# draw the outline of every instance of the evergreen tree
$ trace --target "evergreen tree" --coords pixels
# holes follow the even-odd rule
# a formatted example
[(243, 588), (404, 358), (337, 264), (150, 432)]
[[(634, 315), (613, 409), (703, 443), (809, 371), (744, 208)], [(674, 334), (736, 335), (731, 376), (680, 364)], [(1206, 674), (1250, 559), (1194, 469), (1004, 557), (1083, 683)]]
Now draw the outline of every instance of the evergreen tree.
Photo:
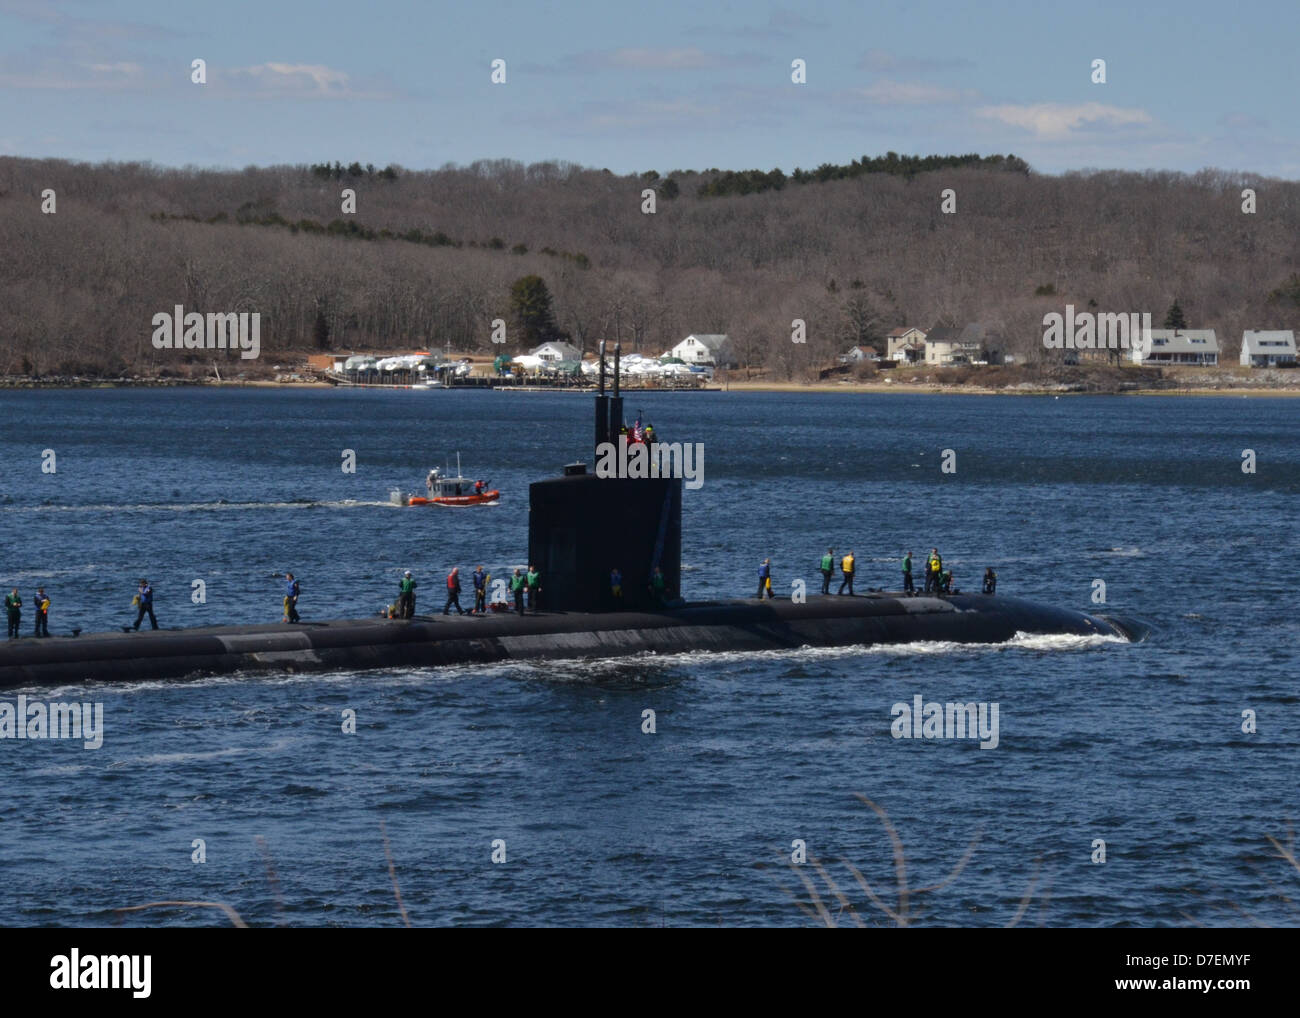
[(322, 350), (328, 350), (330, 347), (330, 331), (327, 319), (321, 310), (317, 310), (313, 331), (314, 339), (317, 349)]
[(1184, 314), (1176, 297), (1174, 301), (1169, 309), (1164, 320), (1163, 327), (1167, 329), (1185, 329), (1187, 326)]
[(510, 308), (524, 346), (530, 348), (561, 337), (555, 321), (552, 303), (552, 297), (546, 284), (540, 276), (534, 274), (519, 278), (512, 284), (510, 296)]

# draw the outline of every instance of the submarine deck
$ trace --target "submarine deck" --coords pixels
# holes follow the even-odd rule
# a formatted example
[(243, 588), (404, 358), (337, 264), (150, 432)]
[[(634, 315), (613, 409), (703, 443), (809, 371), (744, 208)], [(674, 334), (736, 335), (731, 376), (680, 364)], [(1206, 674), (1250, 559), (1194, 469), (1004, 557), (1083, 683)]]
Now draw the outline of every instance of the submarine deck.
[(803, 602), (752, 599), (697, 602), (660, 610), (593, 613), (538, 610), (537, 614), (491, 613), (481, 616), (422, 615), (408, 621), (382, 618), (216, 626), (15, 640), (0, 645), (0, 689), (53, 684), (192, 677), (246, 671), (313, 671), (354, 668), (418, 667), (520, 659), (628, 656), (645, 652), (747, 651), (939, 640), (974, 643), (1004, 642), (1020, 632), (1111, 635), (1136, 638), (1122, 623), (1004, 595), (958, 594), (933, 597), (878, 591), (851, 596), (811, 595)]

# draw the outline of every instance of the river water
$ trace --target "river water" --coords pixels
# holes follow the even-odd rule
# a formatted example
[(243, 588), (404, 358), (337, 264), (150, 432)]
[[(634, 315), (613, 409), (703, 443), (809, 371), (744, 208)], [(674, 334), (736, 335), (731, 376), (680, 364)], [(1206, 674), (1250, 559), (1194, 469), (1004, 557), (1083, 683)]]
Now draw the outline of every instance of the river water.
[[(974, 589), (986, 564), (998, 569), (1001, 592), (1141, 619), (1153, 628), (1146, 642), (1027, 636), (999, 646), (922, 645), (294, 676), (249, 676), (4, 692), (104, 704), (104, 745), (1, 739), (0, 860), (10, 891), (0, 902), (3, 925), (224, 924), (221, 913), (197, 906), (117, 913), (117, 908), (167, 900), (227, 902), (251, 925), (400, 925), (383, 833), (406, 912), (414, 925), (809, 925), (807, 878), (840, 924), (892, 922), (866, 899), (851, 866), (896, 910), (895, 853), (880, 821), (856, 796), (877, 802), (898, 830), (911, 889), (940, 883), (974, 843), (966, 867), (942, 890), (909, 895), (909, 921), (935, 925), (1152, 925), (1297, 924), (1300, 877), (1270, 846), (1300, 817), (1300, 630), (1293, 593), (1300, 475), (1300, 399), (686, 394), (631, 394), (626, 416), (643, 411), (662, 439), (704, 443), (704, 486), (684, 493), (684, 588), (688, 598), (752, 595), (758, 561), (771, 556), (777, 591), (820, 588), (815, 562), (827, 545), (858, 553), (858, 588), (897, 585), (901, 553), (939, 547), (959, 586)], [(394, 599), (401, 569), (415, 571), (427, 612), (449, 566), (485, 564), (498, 577), (525, 561), (528, 485), (591, 453), (591, 398), (569, 393), (157, 389), (1, 392), (0, 585), (49, 593), (53, 634), (125, 625), (139, 576), (152, 579), (161, 626), (278, 621), (284, 570), (300, 577), (304, 619), (370, 615)], [(999, 743), (892, 737), (892, 705), (923, 700), (999, 704)], [(470, 509), (402, 509), (386, 504), (391, 488), (419, 491), (428, 468), (454, 461), (459, 450), (466, 473), (502, 489), (500, 505)]]

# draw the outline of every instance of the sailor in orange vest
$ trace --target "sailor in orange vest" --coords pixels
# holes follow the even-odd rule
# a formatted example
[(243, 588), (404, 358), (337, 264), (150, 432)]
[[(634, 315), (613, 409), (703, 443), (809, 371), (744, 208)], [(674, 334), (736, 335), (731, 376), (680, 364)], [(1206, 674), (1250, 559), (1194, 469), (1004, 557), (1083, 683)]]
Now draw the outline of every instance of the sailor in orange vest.
[(447, 598), (444, 608), (443, 614), (448, 616), (450, 608), (454, 605), (460, 615), (466, 614), (459, 603), (459, 596), (461, 588), (458, 572), (458, 567), (453, 567), (446, 580), (447, 590)]

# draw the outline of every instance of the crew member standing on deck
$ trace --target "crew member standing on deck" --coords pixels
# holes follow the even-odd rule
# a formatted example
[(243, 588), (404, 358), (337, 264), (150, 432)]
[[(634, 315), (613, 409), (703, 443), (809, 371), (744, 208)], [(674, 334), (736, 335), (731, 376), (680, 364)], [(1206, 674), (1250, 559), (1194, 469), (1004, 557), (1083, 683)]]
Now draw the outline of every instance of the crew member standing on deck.
[(138, 615), (133, 627), (133, 631), (138, 631), (141, 623), (147, 613), (153, 630), (158, 630), (158, 626), (153, 608), (153, 590), (147, 578), (142, 578), (137, 592), (136, 599), (138, 606)]
[(16, 586), (5, 598), (5, 604), (8, 626), (8, 639), (19, 638), (19, 627), (21, 620), (21, 611), (22, 601)]
[(834, 555), (833, 548), (828, 548), (827, 553), (823, 555), (820, 562), (819, 569), (823, 576), (822, 595), (830, 595), (829, 587), (834, 571)]
[(903, 581), (903, 592), (906, 594), (915, 594), (915, 590), (913, 582), (912, 553), (907, 551), (902, 563)]
[(35, 637), (49, 637), (48, 622), (48, 611), (50, 602), (43, 587), (38, 587), (34, 598), (35, 620)]
[(524, 595), (525, 583), (525, 579), (519, 568), (516, 568), (510, 581), (510, 589), (513, 595), (516, 613), (522, 617), (525, 613)]
[(621, 607), (623, 596), (623, 588), (622, 590), (623, 578), (621, 572), (616, 566), (611, 570), (609, 579), (611, 598), (616, 607)]
[(301, 621), (296, 607), (300, 591), (299, 583), (291, 572), (286, 572), (285, 578), (284, 615), (282, 622), (295, 623)]
[(535, 566), (530, 564), (525, 578), (526, 582), (525, 586), (529, 611), (536, 612), (540, 590), (540, 575)]
[(942, 571), (942, 561), (936, 548), (932, 548), (926, 564), (926, 578), (925, 591), (927, 595), (937, 593)]
[(472, 576), (475, 599), (475, 606), (471, 613), (480, 614), (485, 613), (486, 585), (490, 578), (486, 573), (483, 565), (479, 565)]
[(655, 566), (651, 576), (648, 591), (652, 602), (655, 607), (662, 608), (666, 601), (666, 581), (660, 566)]
[(844, 556), (841, 562), (841, 567), (843, 578), (837, 594), (843, 595), (847, 586), (849, 595), (853, 597), (853, 585), (855, 570), (855, 553), (851, 550), (848, 554)]
[(765, 591), (768, 597), (772, 597), (770, 578), (771, 573), (770, 562), (770, 558), (763, 561), (758, 568), (758, 586), (756, 597), (761, 600), (764, 598)]
[(447, 593), (447, 598), (444, 608), (443, 614), (448, 615), (453, 604), (460, 615), (466, 614), (459, 602), (459, 596), (461, 589), (458, 567), (453, 567), (446, 579)]
[(396, 614), (398, 618), (407, 619), (413, 619), (415, 612), (415, 590), (417, 585), (410, 570), (406, 570), (403, 577), (399, 583), (399, 595)]
[(987, 595), (992, 595), (996, 593), (997, 576), (992, 567), (987, 567), (983, 579), (982, 592)]

